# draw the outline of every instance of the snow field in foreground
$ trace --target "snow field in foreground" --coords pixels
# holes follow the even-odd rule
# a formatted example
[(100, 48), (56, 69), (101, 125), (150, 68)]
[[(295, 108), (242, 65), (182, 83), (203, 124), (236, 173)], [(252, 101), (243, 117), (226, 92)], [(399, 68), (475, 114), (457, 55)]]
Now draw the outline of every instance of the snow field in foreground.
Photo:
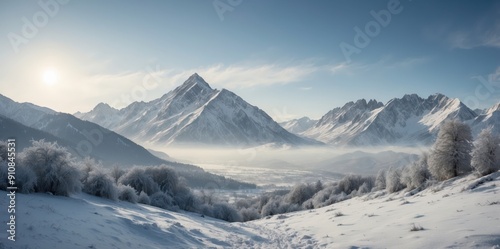
[(0, 191), (1, 221), (5, 229), (1, 229), (0, 248), (223, 248), (500, 248), (500, 172), (476, 180), (470, 175), (439, 183), (413, 195), (402, 192), (387, 195), (382, 192), (376, 192), (318, 209), (278, 215), (246, 223), (229, 223), (187, 212), (176, 213), (145, 205), (111, 201), (81, 193), (70, 197), (53, 196), (45, 194), (17, 194), (16, 227), (16, 242), (7, 241), (7, 192)]

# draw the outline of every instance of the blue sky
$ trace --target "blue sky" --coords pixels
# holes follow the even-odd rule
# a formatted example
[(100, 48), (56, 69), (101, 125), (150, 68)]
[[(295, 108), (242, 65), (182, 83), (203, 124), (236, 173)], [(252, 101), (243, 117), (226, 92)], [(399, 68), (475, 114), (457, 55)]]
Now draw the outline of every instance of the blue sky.
[[(278, 120), (307, 116), (318, 118), (333, 108), (361, 98), (374, 99), (385, 102), (408, 93), (416, 93), (424, 97), (437, 92), (460, 99), (472, 107), (487, 107), (500, 100), (500, 3), (495, 1), (456, 1), (406, 0), (355, 1), (241, 0), (116, 1), (86, 1), (66, 0), (14, 1), (0, 1), (0, 93), (18, 101), (27, 101), (65, 112), (88, 111), (101, 101), (121, 108), (135, 100), (147, 101), (159, 97), (184, 81), (190, 74), (197, 72), (215, 88), (226, 88), (236, 93), (252, 104), (258, 106)], [(370, 39), (356, 47), (356, 27)], [(357, 52), (346, 57), (341, 44), (352, 46)], [(379, 14), (383, 21), (377, 21), (372, 12)]]

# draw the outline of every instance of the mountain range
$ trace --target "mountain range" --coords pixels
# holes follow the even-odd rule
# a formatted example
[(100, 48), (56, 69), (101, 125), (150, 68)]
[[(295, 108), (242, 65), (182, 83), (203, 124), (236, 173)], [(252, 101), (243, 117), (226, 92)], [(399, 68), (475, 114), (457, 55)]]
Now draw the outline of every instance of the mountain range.
[(355, 102), (350, 102), (341, 107), (335, 108), (328, 112), (317, 121), (303, 122), (311, 119), (300, 119), (282, 123), (284, 127), (298, 135), (311, 138), (332, 145), (366, 146), (383, 145), (428, 145), (433, 143), (441, 124), (447, 120), (457, 119), (470, 125), (475, 136), (484, 128), (492, 126), (496, 132), (500, 133), (500, 103), (499, 103), (479, 114), (469, 108), (456, 98), (450, 98), (441, 94), (434, 94), (426, 98), (422, 98), (415, 94), (409, 94), (399, 98), (395, 98), (384, 104), (375, 100), (368, 100), (362, 99)]
[[(500, 133), (500, 103), (484, 110), (472, 110), (456, 98), (451, 98), (439, 93), (423, 98), (415, 94), (408, 94), (384, 103), (374, 100), (361, 99), (330, 110), (318, 120), (312, 120), (306, 117), (285, 122), (279, 124), (261, 109), (250, 104), (234, 93), (225, 89), (212, 89), (208, 83), (197, 74), (193, 74), (181, 85), (157, 99), (147, 102), (134, 102), (121, 109), (116, 109), (104, 103), (99, 104), (89, 112), (83, 113), (79, 112), (74, 115), (59, 113), (53, 110), (28, 103), (18, 103), (0, 94), (0, 115), (4, 126), (13, 126), (15, 121), (23, 125), (23, 129), (32, 128), (53, 136), (76, 151), (86, 150), (90, 156), (106, 161), (130, 164), (142, 163), (153, 164), (163, 161), (135, 143), (159, 146), (177, 145), (226, 146), (244, 146), (248, 147), (276, 145), (299, 146), (324, 145), (353, 146), (402, 145), (432, 145), (442, 123), (450, 119), (457, 119), (469, 124), (475, 136), (487, 126), (492, 126), (494, 131)], [(119, 152), (125, 152), (125, 156), (114, 157)]]
[(214, 89), (201, 77), (197, 74), (193, 74), (183, 84), (159, 98), (148, 102), (135, 102), (120, 110), (115, 109), (104, 103), (99, 103), (92, 111), (85, 113), (76, 113), (75, 116), (98, 124), (123, 135), (139, 143), (159, 145), (191, 145), (196, 144), (226, 146), (257, 146), (265, 144), (288, 145), (313, 145), (322, 144), (313, 140), (300, 137), (287, 131), (262, 110), (255, 106), (251, 105), (231, 91), (224, 89), (220, 90)]
[(50, 109), (29, 103), (18, 103), (0, 94), (0, 140), (6, 140), (10, 138), (16, 138), (16, 151), (21, 151), (25, 148), (31, 146), (31, 141), (43, 139), (48, 142), (54, 142), (64, 147), (76, 158), (82, 159), (86, 157), (94, 158), (102, 163), (104, 167), (110, 167), (114, 165), (120, 167), (130, 167), (136, 165), (142, 166), (151, 165), (167, 165), (175, 169), (179, 175), (185, 179), (189, 186), (196, 188), (202, 188), (209, 186), (225, 189), (255, 188), (256, 185), (237, 181), (207, 172), (196, 166), (172, 161), (167, 154), (155, 151), (151, 152), (125, 137), (94, 123), (82, 120), (70, 114), (60, 113)]

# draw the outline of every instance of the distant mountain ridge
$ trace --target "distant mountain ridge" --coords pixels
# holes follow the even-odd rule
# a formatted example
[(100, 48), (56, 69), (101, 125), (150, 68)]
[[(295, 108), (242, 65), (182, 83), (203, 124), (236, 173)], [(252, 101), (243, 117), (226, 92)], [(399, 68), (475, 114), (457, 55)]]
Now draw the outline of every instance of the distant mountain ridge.
[(319, 120), (313, 120), (307, 117), (301, 117), (303, 118), (288, 120), (290, 121), (280, 122), (279, 124), (288, 131), (292, 133), (298, 134), (303, 132), (314, 126), (318, 121)]
[(309, 145), (322, 144), (312, 140), (302, 138), (287, 131), (283, 128), (261, 109), (251, 105), (232, 92), (225, 89), (220, 90), (212, 89), (206, 81), (197, 74), (193, 74), (181, 85), (160, 98), (147, 102), (135, 102), (120, 110), (115, 109), (106, 104), (101, 103), (88, 113), (75, 113), (78, 118), (94, 122), (128, 137), (134, 141), (159, 145), (189, 145), (194, 144), (232, 146), (256, 146), (266, 144)]
[(157, 158), (142, 147), (120, 135), (91, 122), (83, 121), (69, 114), (59, 113), (50, 109), (29, 103), (18, 103), (0, 94), (0, 125), (2, 128), (0, 138), (17, 137), (20, 149), (31, 145), (29, 141), (43, 139), (47, 141), (54, 142), (66, 147), (71, 151), (73, 155), (83, 158), (89, 156), (101, 161), (105, 164), (110, 165), (116, 164), (122, 166), (145, 165), (156, 165), (168, 162), (167, 161)]
[(500, 103), (490, 108), (480, 115), (469, 108), (458, 99), (453, 99), (441, 94), (434, 94), (426, 98), (422, 98), (415, 94), (408, 94), (400, 98), (395, 98), (384, 104), (375, 100), (367, 101), (363, 99), (354, 102), (350, 102), (341, 107), (335, 108), (324, 115), (317, 123), (306, 130), (296, 134), (334, 145), (364, 146), (385, 145), (416, 145), (420, 144), (427, 145), (433, 142), (441, 124), (447, 120), (457, 119), (470, 124), (475, 134), (487, 126), (493, 126), (496, 131), (500, 132)]

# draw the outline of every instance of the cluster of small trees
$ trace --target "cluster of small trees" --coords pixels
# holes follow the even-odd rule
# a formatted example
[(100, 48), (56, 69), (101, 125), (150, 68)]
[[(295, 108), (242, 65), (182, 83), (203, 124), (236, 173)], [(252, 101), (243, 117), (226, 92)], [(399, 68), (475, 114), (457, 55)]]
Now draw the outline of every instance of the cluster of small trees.
[(376, 185), (378, 189), (385, 189), (389, 192), (395, 192), (405, 189), (411, 189), (424, 188), (428, 180), (443, 181), (458, 176), (473, 172), (481, 176), (500, 170), (500, 137), (492, 132), (492, 128), (485, 128), (479, 135), (473, 143), (472, 136), (470, 127), (466, 124), (453, 119), (444, 123), (440, 129), (437, 139), (430, 153), (431, 154), (423, 154), (419, 160), (406, 167), (397, 169), (393, 168), (386, 171), (380, 171), (376, 179)]
[[(184, 210), (198, 213), (229, 221), (242, 221), (241, 216), (235, 208), (226, 202), (214, 198), (206, 199), (203, 193), (197, 193), (188, 188), (184, 179), (178, 176), (174, 170), (165, 165), (148, 167), (141, 167), (137, 166), (127, 170), (116, 167), (110, 170), (105, 169), (98, 163), (90, 159), (86, 159), (82, 162), (76, 162), (67, 150), (55, 143), (51, 143), (42, 140), (33, 142), (31, 147), (24, 149), (18, 156), (16, 167), (15, 182), (19, 192), (26, 193), (39, 192), (65, 196), (82, 191), (92, 195), (116, 201), (121, 200), (133, 203), (142, 203), (173, 211)], [(0, 154), (0, 179), (7, 179), (6, 155)], [(0, 190), (7, 190), (7, 181), (0, 181)], [(0, 141), (0, 152), (6, 151), (6, 144)]]
[(260, 196), (255, 198), (238, 200), (235, 204), (241, 215), (244, 222), (245, 221), (256, 219), (267, 216), (286, 213), (308, 209), (320, 208), (356, 196), (371, 192), (375, 185), (375, 177), (365, 177), (357, 175), (349, 175), (337, 182), (323, 184), (320, 180), (313, 184), (297, 184), (290, 190), (281, 190), (268, 193), (264, 193)]
[[(424, 153), (419, 160), (403, 168), (391, 168), (379, 172), (376, 177), (354, 175), (350, 175), (337, 182), (324, 184), (320, 181), (312, 184), (298, 184), (291, 189), (264, 193), (258, 197), (241, 199), (232, 204), (220, 199), (208, 190), (195, 191), (187, 187), (186, 179), (177, 175), (176, 171), (165, 165), (150, 167), (134, 167), (130, 169), (115, 167), (110, 170), (105, 169), (91, 158), (77, 164), (66, 150), (54, 143), (49, 143), (42, 141), (34, 141), (32, 145), (19, 154), (16, 169), (16, 185), (19, 191), (26, 193), (35, 192), (45, 192), (65, 196), (80, 191), (103, 198), (146, 204), (174, 211), (185, 210), (228, 221), (248, 221), (271, 215), (281, 214), (296, 211), (323, 207), (353, 197), (379, 190), (385, 190), (390, 193), (404, 190), (423, 189), (432, 181), (441, 181), (474, 171), (482, 176), (500, 170), (500, 139), (498, 135), (493, 134), (491, 128), (484, 129), (473, 144), (470, 127), (458, 121), (449, 121), (442, 126), (432, 150), (429, 154)], [(6, 144), (0, 141), (0, 178), (7, 179), (6, 155), (2, 154), (6, 149)], [(0, 190), (6, 190), (8, 184), (4, 180), (0, 184)]]
[(447, 122), (441, 127), (440, 131), (429, 160), (429, 169), (432, 175), (438, 180), (446, 180), (473, 171), (480, 175), (487, 175), (500, 169), (500, 138), (498, 134), (494, 134), (491, 127), (487, 128), (482, 131), (474, 142), (472, 142), (472, 136), (470, 127), (468, 125), (455, 120)]

